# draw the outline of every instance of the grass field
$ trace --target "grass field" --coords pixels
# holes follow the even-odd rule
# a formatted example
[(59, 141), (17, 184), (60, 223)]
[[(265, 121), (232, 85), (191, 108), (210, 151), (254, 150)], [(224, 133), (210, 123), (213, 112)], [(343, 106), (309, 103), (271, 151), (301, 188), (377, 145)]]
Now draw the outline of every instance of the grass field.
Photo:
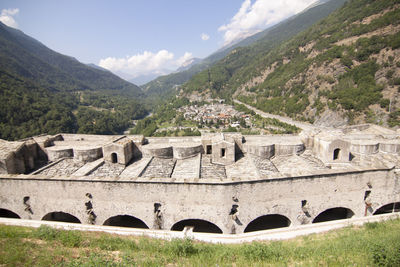
[(142, 237), (124, 237), (102, 233), (57, 230), (46, 226), (42, 226), (36, 229), (32, 228), (0, 225), (0, 266), (400, 266), (400, 219), (377, 223), (368, 223), (362, 227), (350, 227), (322, 234), (305, 236), (287, 241), (271, 242), (256, 242), (248, 244), (232, 245), (207, 244), (193, 241), (189, 239), (167, 241)]

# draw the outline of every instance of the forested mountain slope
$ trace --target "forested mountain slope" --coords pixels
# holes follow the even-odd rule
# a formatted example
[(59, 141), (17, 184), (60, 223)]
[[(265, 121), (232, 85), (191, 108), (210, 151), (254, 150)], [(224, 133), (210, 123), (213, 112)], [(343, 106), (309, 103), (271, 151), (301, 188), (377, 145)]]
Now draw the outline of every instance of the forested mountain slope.
[(117, 133), (127, 128), (131, 119), (144, 116), (147, 112), (137, 99), (144, 96), (140, 88), (119, 78), (110, 72), (94, 68), (81, 63), (74, 58), (62, 55), (48, 48), (36, 40), (15, 29), (8, 27), (0, 22), (0, 138), (7, 139), (17, 139), (43, 133), (72, 132), (91, 133)]
[(71, 57), (60, 54), (48, 48), (36, 40), (26, 35), (21, 31), (8, 27), (0, 22), (0, 68), (6, 71), (10, 74), (15, 75), (20, 77), (48, 87), (54, 90), (64, 91), (79, 90), (123, 90), (130, 94), (138, 96), (142, 94), (141, 89), (137, 86), (123, 80), (110, 72), (101, 70), (81, 63), (77, 60)]
[(235, 49), (231, 53), (208, 70), (199, 73), (183, 86), (184, 95), (211, 95), (227, 98), (234, 97), (267, 112), (285, 115), (298, 119), (303, 119), (320, 124), (337, 125), (345, 123), (354, 123), (369, 122), (395, 126), (400, 124), (400, 102), (398, 101), (400, 80), (400, 0), (350, 0), (341, 8), (308, 29), (287, 41), (281, 43), (271, 50), (264, 50), (256, 43), (248, 47)]
[(301, 13), (289, 18), (278, 24), (228, 47), (223, 48), (212, 54), (186, 70), (159, 77), (156, 79), (142, 86), (145, 92), (150, 95), (170, 94), (175, 92), (174, 89), (177, 85), (181, 85), (191, 79), (196, 74), (210, 67), (223, 58), (236, 48), (248, 46), (256, 42), (258, 43), (256, 47), (260, 50), (265, 52), (274, 47), (279, 43), (292, 37), (328, 15), (342, 5), (346, 0), (325, 0), (317, 2), (317, 4)]

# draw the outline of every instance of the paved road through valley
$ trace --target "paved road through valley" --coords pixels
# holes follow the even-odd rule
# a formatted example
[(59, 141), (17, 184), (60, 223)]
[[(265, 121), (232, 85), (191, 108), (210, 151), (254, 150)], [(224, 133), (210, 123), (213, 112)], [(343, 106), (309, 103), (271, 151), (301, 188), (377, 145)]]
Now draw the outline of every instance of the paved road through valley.
[(268, 118), (272, 118), (277, 119), (283, 122), (294, 125), (304, 130), (312, 130), (316, 128), (316, 127), (311, 124), (305, 122), (301, 122), (295, 121), (290, 118), (272, 114), (264, 112), (253, 107), (238, 100), (234, 99), (233, 101), (239, 104), (242, 104), (248, 108), (252, 110), (257, 114), (258, 114), (263, 117)]

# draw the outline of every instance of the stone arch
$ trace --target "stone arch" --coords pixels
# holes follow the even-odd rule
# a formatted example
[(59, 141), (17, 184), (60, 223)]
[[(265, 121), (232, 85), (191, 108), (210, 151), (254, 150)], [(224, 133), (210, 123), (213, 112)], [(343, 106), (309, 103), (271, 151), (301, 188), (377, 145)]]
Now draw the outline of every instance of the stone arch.
[(354, 212), (350, 209), (342, 207), (337, 207), (333, 208), (330, 208), (320, 213), (313, 219), (312, 223), (316, 223), (330, 221), (337, 220), (346, 219), (350, 218), (354, 216)]
[(7, 218), (11, 218), (20, 219), (21, 217), (19, 215), (12, 211), (7, 209), (4, 209), (0, 208), (0, 217)]
[(182, 231), (185, 227), (190, 226), (194, 227), (193, 232), (213, 233), (217, 233), (221, 234), (223, 233), (220, 227), (219, 227), (215, 224), (205, 220), (199, 219), (187, 219), (176, 222), (172, 227), (171, 230), (174, 231)]
[(392, 203), (391, 203), (384, 205), (374, 211), (373, 215), (385, 214), (387, 213), (400, 212), (400, 202), (394, 202)]
[(117, 153), (113, 152), (112, 154), (111, 152), (111, 163), (118, 163), (118, 157)]
[(341, 150), (340, 148), (335, 148), (333, 151), (333, 160), (338, 160), (340, 158), (340, 154)]
[(127, 215), (118, 215), (109, 218), (105, 221), (104, 221), (103, 225), (111, 226), (126, 227), (136, 228), (149, 229), (145, 222), (144, 222), (140, 219), (133, 216)]
[(48, 213), (44, 216), (43, 216), (42, 220), (47, 221), (54, 221), (72, 223), (81, 223), (81, 221), (76, 217), (75, 216), (68, 213), (62, 212), (52, 212)]
[(290, 219), (285, 216), (278, 214), (267, 214), (269, 215), (264, 215), (257, 218), (250, 222), (245, 229), (244, 232), (251, 232), (278, 228), (289, 227), (291, 223)]

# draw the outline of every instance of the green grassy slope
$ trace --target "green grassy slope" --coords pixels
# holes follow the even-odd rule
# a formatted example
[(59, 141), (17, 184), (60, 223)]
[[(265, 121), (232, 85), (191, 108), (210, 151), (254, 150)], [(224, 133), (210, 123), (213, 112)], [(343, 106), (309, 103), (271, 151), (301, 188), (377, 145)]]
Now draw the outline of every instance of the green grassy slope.
[(400, 223), (399, 219), (380, 223), (369, 223), (362, 227), (351, 227), (326, 233), (301, 237), (286, 241), (264, 242), (254, 242), (250, 244), (232, 245), (208, 244), (193, 241), (189, 239), (167, 241), (138, 237), (125, 237), (100, 233), (57, 230), (43, 226), (38, 229), (0, 225), (0, 264), (6, 266), (177, 266), (400, 266)]

